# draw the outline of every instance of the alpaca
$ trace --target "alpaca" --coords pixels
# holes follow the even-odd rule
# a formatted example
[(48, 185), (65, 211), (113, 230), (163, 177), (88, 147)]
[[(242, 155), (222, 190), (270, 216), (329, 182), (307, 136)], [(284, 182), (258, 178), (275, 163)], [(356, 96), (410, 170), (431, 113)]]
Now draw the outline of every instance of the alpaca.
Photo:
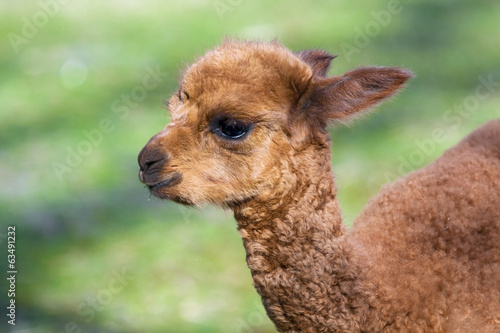
[(207, 53), (185, 71), (177, 91), (167, 103), (172, 121), (148, 142), (139, 154), (140, 178), (154, 196), (186, 205), (213, 204), (233, 210), (239, 233), (242, 237), (255, 288), (260, 295), (268, 315), (280, 332), (500, 332), (500, 120), (491, 121), (473, 133), (426, 168), (416, 171), (385, 187), (369, 202), (350, 229), (343, 227), (330, 160), (330, 140), (326, 128), (329, 123), (341, 123), (359, 115), (397, 92), (412, 75), (408, 70), (389, 67), (365, 67), (354, 69), (341, 76), (326, 76), (333, 56), (324, 51), (312, 50), (293, 53), (277, 42), (226, 41), (219, 47)]

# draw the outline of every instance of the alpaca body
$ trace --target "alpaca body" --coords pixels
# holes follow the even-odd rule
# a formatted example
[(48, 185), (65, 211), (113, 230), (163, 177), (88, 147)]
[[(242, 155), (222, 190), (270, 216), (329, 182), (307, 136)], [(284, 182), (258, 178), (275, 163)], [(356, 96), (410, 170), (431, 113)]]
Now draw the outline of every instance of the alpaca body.
[(342, 223), (330, 161), (330, 142), (326, 128), (328, 122), (343, 122), (395, 94), (412, 75), (409, 71), (394, 67), (361, 67), (339, 76), (326, 77), (330, 63), (334, 57), (323, 51), (313, 50), (293, 53), (278, 43), (260, 43), (229, 41), (200, 59), (185, 72), (177, 93), (170, 98), (171, 122), (148, 142), (139, 155), (140, 178), (155, 196), (188, 205), (211, 203), (233, 210), (247, 254), (247, 261), (254, 283), (269, 316), (281, 332), (500, 332), (500, 120), (492, 121), (475, 132), (428, 167), (415, 172), (384, 188), (365, 208), (351, 229), (346, 231)]
[(379, 309), (382, 316), (396, 328), (404, 327), (410, 331), (418, 331), (425, 327), (427, 332), (500, 332), (500, 120), (494, 120), (481, 127), (430, 165), (412, 173), (393, 184), (385, 186), (377, 196), (372, 199), (355, 221), (354, 226), (349, 232), (350, 241), (365, 255), (363, 262), (371, 262), (367, 278), (376, 285), (381, 295)]

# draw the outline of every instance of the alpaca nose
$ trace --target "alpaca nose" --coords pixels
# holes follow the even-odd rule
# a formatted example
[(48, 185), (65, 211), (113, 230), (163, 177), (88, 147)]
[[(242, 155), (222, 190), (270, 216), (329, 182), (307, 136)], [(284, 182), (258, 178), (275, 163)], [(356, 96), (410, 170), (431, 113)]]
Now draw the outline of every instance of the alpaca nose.
[(140, 169), (139, 174), (139, 178), (143, 183), (145, 180), (145, 174), (153, 172), (157, 169), (160, 169), (160, 167), (168, 162), (169, 158), (168, 154), (157, 148), (150, 148), (149, 145), (146, 145), (139, 154), (138, 158), (138, 162)]
[(156, 164), (159, 164), (160, 162), (168, 160), (168, 159), (165, 153), (162, 157), (161, 154), (156, 151), (152, 154), (145, 154), (139, 155), (138, 162), (139, 162), (140, 170), (145, 172)]

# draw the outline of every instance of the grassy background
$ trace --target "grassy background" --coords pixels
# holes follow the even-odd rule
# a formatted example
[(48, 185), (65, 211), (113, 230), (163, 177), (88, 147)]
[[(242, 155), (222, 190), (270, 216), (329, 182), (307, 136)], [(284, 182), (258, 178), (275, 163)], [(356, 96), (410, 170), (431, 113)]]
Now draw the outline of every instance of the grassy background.
[[(0, 247), (5, 254), (7, 225), (17, 227), (17, 326), (6, 325), (6, 255), (0, 255), (2, 271), (0, 305), (3, 310), (0, 326), (11, 332), (274, 332), (273, 326), (265, 316), (245, 263), (245, 254), (231, 214), (211, 208), (192, 210), (152, 198), (138, 180), (137, 154), (147, 140), (169, 121), (161, 103), (176, 89), (179, 70), (227, 36), (268, 40), (276, 37), (293, 50), (318, 47), (339, 55), (330, 73), (338, 75), (358, 65), (397, 65), (409, 68), (417, 74), (403, 93), (379, 108), (377, 113), (347, 128), (333, 129), (334, 163), (345, 221), (349, 224), (381, 185), (401, 174), (428, 163), (478, 125), (498, 116), (500, 97), (498, 83), (488, 90), (480, 83), (485, 80), (500, 82), (500, 39), (499, 30), (500, 5), (498, 1), (299, 1), (192, 0), (186, 1), (126, 1), (86, 2), (48, 0), (0, 4), (0, 118)], [(162, 73), (157, 81), (152, 81), (149, 72), (158, 70)], [(80, 149), (80, 159), (70, 154)]]

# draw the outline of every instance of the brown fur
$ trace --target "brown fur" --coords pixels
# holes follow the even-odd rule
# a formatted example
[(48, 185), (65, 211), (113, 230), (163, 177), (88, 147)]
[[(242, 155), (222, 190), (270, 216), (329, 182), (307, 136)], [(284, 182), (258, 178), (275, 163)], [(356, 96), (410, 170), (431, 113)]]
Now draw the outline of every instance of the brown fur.
[[(384, 188), (366, 207), (351, 230), (346, 231), (342, 224), (330, 162), (330, 144), (325, 125), (332, 121), (345, 121), (395, 93), (412, 74), (403, 69), (378, 67), (358, 68), (342, 76), (326, 77), (332, 56), (323, 51), (305, 51), (294, 54), (278, 43), (260, 43), (229, 41), (200, 59), (185, 72), (178, 92), (170, 100), (171, 123), (149, 141), (139, 155), (140, 178), (156, 196), (185, 204), (211, 203), (233, 209), (255, 286), (270, 317), (281, 332), (500, 332), (500, 120), (492, 121), (475, 132), (428, 167), (415, 172)], [(227, 119), (235, 120), (248, 131), (241, 138), (233, 139), (220, 135)]]

